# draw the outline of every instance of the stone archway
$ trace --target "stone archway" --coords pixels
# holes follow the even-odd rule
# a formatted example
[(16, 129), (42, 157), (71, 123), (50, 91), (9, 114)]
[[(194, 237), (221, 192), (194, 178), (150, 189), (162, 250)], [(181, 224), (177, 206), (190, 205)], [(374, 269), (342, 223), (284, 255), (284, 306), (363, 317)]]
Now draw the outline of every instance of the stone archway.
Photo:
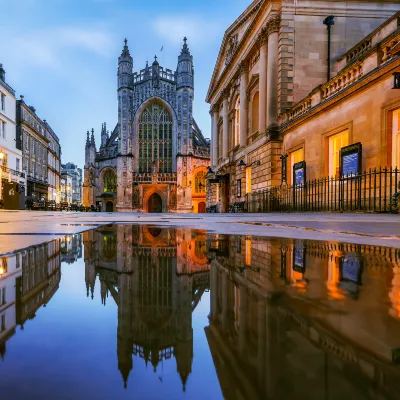
[(162, 207), (162, 200), (161, 196), (157, 193), (155, 191), (149, 198), (147, 204), (147, 208), (149, 213), (161, 213), (163, 208)]
[(106, 204), (106, 212), (113, 212), (114, 210), (114, 206), (112, 201), (107, 201)]

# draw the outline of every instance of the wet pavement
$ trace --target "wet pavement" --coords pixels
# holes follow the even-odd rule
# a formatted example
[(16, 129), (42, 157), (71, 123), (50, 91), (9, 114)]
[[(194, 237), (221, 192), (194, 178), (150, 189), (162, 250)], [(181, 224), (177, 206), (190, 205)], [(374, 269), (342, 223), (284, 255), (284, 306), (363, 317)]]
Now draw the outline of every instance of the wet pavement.
[(391, 247), (323, 241), (222, 234), (181, 227), (117, 224), (68, 235), (0, 257), (0, 399), (160, 399), (341, 399), (398, 399), (400, 395), (400, 250)]

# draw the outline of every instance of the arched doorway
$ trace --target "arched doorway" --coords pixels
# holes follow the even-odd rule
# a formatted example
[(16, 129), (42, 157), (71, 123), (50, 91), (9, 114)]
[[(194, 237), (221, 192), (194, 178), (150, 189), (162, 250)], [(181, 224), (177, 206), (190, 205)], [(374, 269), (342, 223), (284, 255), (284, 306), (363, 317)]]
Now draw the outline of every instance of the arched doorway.
[(106, 204), (106, 212), (111, 212), (115, 211), (113, 209), (113, 202), (109, 201), (107, 201)]
[(199, 202), (198, 205), (198, 213), (205, 213), (206, 211), (206, 203), (204, 202)]
[(151, 213), (158, 213), (162, 212), (162, 200), (159, 194), (158, 193), (154, 193), (149, 197), (148, 202), (148, 212)]

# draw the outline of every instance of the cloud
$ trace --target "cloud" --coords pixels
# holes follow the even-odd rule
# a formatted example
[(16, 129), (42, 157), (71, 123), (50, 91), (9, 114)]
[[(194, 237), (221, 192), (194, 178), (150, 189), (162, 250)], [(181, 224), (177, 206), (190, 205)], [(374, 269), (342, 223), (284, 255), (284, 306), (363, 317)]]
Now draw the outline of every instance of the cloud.
[(98, 28), (67, 27), (69, 26), (36, 31), (20, 35), (13, 33), (4, 43), (7, 48), (5, 52), (10, 55), (10, 60), (14, 67), (21, 69), (33, 67), (61, 70), (65, 64), (66, 53), (81, 51), (85, 51), (102, 57), (106, 57), (112, 54), (113, 39), (105, 30)]
[(173, 44), (181, 43), (184, 36), (188, 37), (189, 42), (198, 45), (203, 45), (214, 38), (219, 31), (219, 28), (217, 23), (209, 21), (201, 17), (186, 15), (162, 15), (155, 19), (152, 27), (157, 35)]

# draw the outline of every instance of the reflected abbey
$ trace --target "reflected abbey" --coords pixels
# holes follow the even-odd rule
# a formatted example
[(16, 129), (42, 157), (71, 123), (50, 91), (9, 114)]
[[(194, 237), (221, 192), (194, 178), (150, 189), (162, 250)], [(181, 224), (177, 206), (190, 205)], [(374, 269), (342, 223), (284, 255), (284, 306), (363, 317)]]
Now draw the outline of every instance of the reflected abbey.
[[(214, 234), (196, 230), (127, 224), (106, 226), (77, 235), (72, 235), (1, 257), (0, 270), (0, 354), (3, 359), (4, 375), (7, 379), (8, 364), (26, 362), (5, 349), (17, 336), (19, 341), (30, 340), (32, 325), (39, 329), (49, 308), (38, 310), (43, 306), (58, 301), (59, 323), (73, 314), (89, 311), (85, 318), (91, 318), (93, 311), (105, 317), (91, 320), (90, 331), (101, 332), (114, 322), (106, 319), (110, 309), (115, 319), (110, 340), (101, 343), (104, 348), (114, 350), (102, 361), (110, 375), (116, 374), (116, 383), (108, 382), (113, 391), (126, 390), (139, 394), (138, 380), (144, 384), (152, 376), (160, 377), (164, 369), (169, 371), (161, 385), (175, 398), (184, 395), (194, 399), (196, 387), (207, 385), (215, 378), (217, 384), (209, 393), (212, 398), (274, 399), (307, 398), (395, 399), (399, 397), (400, 359), (400, 253), (397, 249), (336, 243)], [(68, 323), (68, 329), (55, 340), (61, 355), (70, 335), (83, 336), (79, 325)], [(84, 372), (85, 376), (78, 375), (73, 379), (97, 382), (105, 377)], [(90, 362), (83, 351), (74, 355), (75, 363)], [(63, 285), (64, 278), (82, 291), (74, 291)], [(72, 296), (79, 298), (81, 309), (74, 308)], [(52, 370), (54, 365), (42, 364), (43, 371)]]
[(134, 367), (133, 359), (142, 359), (146, 364), (150, 363), (155, 373), (161, 361), (175, 358), (177, 371), (181, 379), (183, 391), (192, 368), (193, 348), (192, 314), (201, 298), (202, 294), (209, 289), (209, 267), (206, 255), (206, 233), (186, 229), (163, 229), (154, 227), (121, 225), (87, 232), (83, 234), (86, 285), (87, 295), (93, 297), (95, 281), (99, 278), (100, 284), (101, 302), (105, 305), (108, 297), (118, 305), (118, 321), (117, 346), (118, 366), (126, 387), (129, 376)]

